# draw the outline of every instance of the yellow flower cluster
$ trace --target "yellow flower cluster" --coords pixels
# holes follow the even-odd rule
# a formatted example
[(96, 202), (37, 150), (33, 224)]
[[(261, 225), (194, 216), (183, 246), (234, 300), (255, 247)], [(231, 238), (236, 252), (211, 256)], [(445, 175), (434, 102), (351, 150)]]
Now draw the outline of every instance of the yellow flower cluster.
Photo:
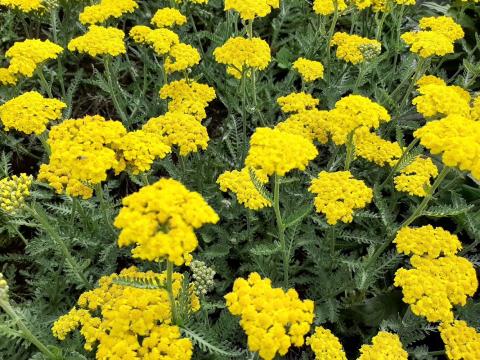
[(376, 134), (371, 132), (367, 127), (361, 127), (355, 131), (354, 135), (355, 151), (356, 155), (374, 163), (380, 166), (388, 165), (392, 166), (399, 160), (402, 155), (402, 150), (399, 144), (395, 142), (386, 141)]
[(269, 176), (275, 174), (283, 177), (287, 172), (295, 169), (304, 170), (310, 161), (314, 159), (319, 153), (311, 141), (301, 136), (285, 132), (277, 129), (263, 128), (257, 128), (250, 140), (250, 148), (245, 163), (246, 166), (258, 171), (263, 176)]
[(19, 176), (15, 175), (9, 178), (5, 178), (0, 180), (0, 210), (10, 214), (13, 214), (20, 210), (24, 203), (26, 197), (30, 195), (30, 187), (32, 183), (32, 177), (22, 172)]
[(157, 54), (161, 56), (167, 55), (173, 45), (179, 44), (180, 42), (179, 36), (171, 30), (165, 28), (155, 29), (154, 30), (148, 27), (141, 25), (132, 27), (132, 28), (129, 34), (137, 43), (150, 45)]
[[(447, 86), (440, 78), (438, 82), (430, 78), (431, 84), (428, 80), (424, 81), (420, 80), (418, 91), (420, 95), (413, 99), (412, 103), (417, 106), (417, 111), (426, 117), (433, 117), (439, 115), (447, 115), (456, 114), (468, 117), (471, 110), (470, 105), (471, 97), (469, 93), (463, 89), (457, 86)], [(421, 84), (424, 82), (428, 82), (425, 84)]]
[(119, 159), (114, 149), (116, 142), (125, 135), (126, 131), (121, 122), (117, 121), (106, 120), (100, 116), (87, 116), (83, 118), (67, 120), (51, 129), (48, 141), (51, 151), (49, 164), (42, 164), (37, 178), (47, 182), (59, 193), (65, 193), (72, 196), (80, 196), (86, 199), (91, 197), (93, 192), (92, 186), (106, 180), (108, 170), (113, 169), (118, 173), (124, 169), (125, 161)]
[(284, 121), (276, 125), (275, 129), (292, 134), (301, 136), (311, 141), (312, 142), (316, 140), (322, 144), (326, 144), (328, 141), (328, 132), (329, 128), (328, 117), (328, 111), (314, 109), (312, 110), (306, 110), (292, 115)]
[(166, 28), (164, 27), (170, 28), (178, 25), (179, 26), (186, 24), (187, 18), (177, 9), (165, 7), (167, 8), (158, 9), (151, 20), (151, 23), (158, 28)]
[(248, 39), (241, 37), (229, 38), (226, 43), (220, 47), (216, 48), (213, 53), (216, 61), (221, 64), (227, 65), (227, 73), (238, 79), (241, 78), (244, 72), (246, 76), (250, 76), (250, 71), (255, 69), (262, 70), (266, 68), (271, 61), (271, 55), (270, 48), (267, 42), (259, 38), (254, 38)]
[(122, 30), (111, 27), (104, 27), (92, 25), (85, 34), (71, 40), (68, 45), (68, 49), (71, 51), (77, 51), (81, 53), (85, 53), (93, 57), (107, 55), (116, 56), (127, 53), (124, 41), (125, 34)]
[(446, 353), (449, 360), (457, 360), (476, 359), (480, 358), (480, 333), (477, 332), (475, 328), (471, 327), (464, 321), (457, 320), (450, 324), (450, 323), (441, 324), (439, 328), (441, 337), (445, 345)]
[(46, 125), (50, 122), (61, 118), (63, 109), (67, 106), (62, 102), (55, 99), (47, 99), (37, 92), (33, 91), (22, 94), (15, 98), (8, 101), (4, 104), (0, 106), (0, 120), (3, 124), (6, 131), (13, 129), (20, 131), (26, 134), (30, 134), (34, 133), (38, 136), (46, 130)]
[(456, 235), (452, 234), (440, 227), (433, 227), (431, 224), (417, 228), (405, 227), (399, 230), (395, 238), (394, 242), (399, 253), (403, 253), (407, 255), (417, 255), (435, 259), (441, 256), (454, 256), (462, 247), (461, 243)]
[(270, 13), (273, 8), (279, 8), (280, 0), (225, 0), (225, 11), (233, 10), (238, 12), (242, 20), (252, 20), (257, 17), (264, 17)]
[(0, 6), (3, 6), (26, 13), (37, 11), (43, 11), (45, 8), (45, 1), (43, 0), (0, 0)]
[(138, 3), (134, 0), (100, 0), (99, 3), (94, 5), (85, 7), (83, 11), (79, 17), (80, 22), (85, 25), (89, 25), (102, 23), (112, 18), (119, 18), (128, 13), (133, 13), (138, 7)]
[(368, 61), (380, 54), (381, 50), (381, 43), (376, 40), (361, 37), (357, 35), (353, 35), (343, 32), (338, 32), (334, 34), (329, 46), (337, 46), (336, 57), (352, 64), (358, 64), (365, 61)]
[(314, 0), (313, 5), (313, 9), (316, 14), (322, 15), (326, 16), (327, 15), (333, 14), (335, 11), (335, 4), (336, 6), (338, 11), (343, 11), (347, 9), (347, 5), (345, 1), (346, 0)]
[(299, 72), (302, 78), (306, 82), (312, 82), (318, 79), (322, 79), (324, 72), (324, 68), (321, 62), (309, 60), (304, 58), (298, 58), (293, 64), (293, 68)]
[(171, 179), (162, 179), (152, 185), (146, 186), (135, 193), (122, 199), (123, 207), (115, 220), (114, 225), (121, 230), (118, 242), (120, 246), (137, 245), (132, 251), (133, 257), (151, 261), (160, 261), (167, 259), (178, 266), (191, 261), (192, 257), (190, 253), (196, 249), (198, 242), (194, 230), (199, 228), (208, 223), (215, 223), (220, 219), (215, 212), (198, 193), (190, 191), (178, 181)]
[(398, 336), (398, 335), (383, 331), (380, 331), (372, 340), (372, 345), (363, 345), (360, 349), (360, 355), (357, 360), (371, 360), (375, 359), (390, 360), (408, 360), (408, 353), (403, 349), (402, 344)]
[(480, 121), (480, 96), (477, 96), (473, 101), (473, 102), (470, 115), (472, 119), (476, 121)]
[(291, 346), (301, 347), (304, 343), (304, 336), (309, 332), (314, 316), (314, 303), (310, 300), (301, 300), (294, 289), (289, 289), (286, 293), (280, 288), (273, 288), (269, 278), (262, 279), (258, 273), (251, 273), (247, 279), (237, 278), (234, 283), (232, 292), (225, 296), (228, 309), (233, 314), (241, 317), (240, 324), (248, 337), (248, 346), (251, 351), (258, 352), (262, 359), (271, 360), (276, 356), (277, 352), (281, 355), (285, 355)]
[(298, 93), (292, 93), (288, 95), (278, 98), (277, 101), (283, 112), (288, 113), (297, 113), (305, 111), (314, 109), (319, 104), (319, 100), (314, 98), (312, 95), (304, 92)]
[[(251, 178), (249, 169), (245, 167), (239, 171), (238, 170), (228, 171), (225, 172), (218, 177), (217, 182), (220, 186), (220, 190), (224, 192), (231, 191), (236, 194), (239, 203), (252, 210), (258, 210), (272, 206), (271, 201), (265, 198), (257, 189)], [(265, 184), (269, 181), (266, 176), (261, 176), (261, 173), (257, 172), (256, 175), (257, 179), (260, 183)]]
[(206, 114), (205, 109), (211, 101), (213, 101), (216, 97), (215, 90), (211, 87), (207, 85), (192, 81), (189, 82), (184, 79), (180, 80), (174, 81), (162, 87), (159, 94), (161, 99), (171, 99), (168, 104), (168, 112), (178, 112), (194, 116), (199, 121), (200, 121), (206, 118)]
[(56, 44), (48, 40), (43, 41), (38, 39), (28, 39), (20, 42), (15, 42), (13, 46), (6, 51), (5, 55), (10, 61), (8, 68), (0, 69), (2, 71), (0, 74), (2, 84), (13, 85), (16, 83), (18, 76), (32, 77), (37, 69), (46, 61), (56, 59), (63, 50), (63, 48)]
[(310, 346), (315, 355), (315, 360), (347, 360), (345, 353), (343, 349), (342, 345), (339, 340), (331, 331), (320, 326), (315, 328), (315, 333), (311, 336), (306, 339), (306, 344)]
[(325, 214), (329, 225), (334, 225), (339, 221), (346, 223), (352, 222), (354, 210), (363, 208), (372, 201), (373, 196), (373, 192), (363, 181), (355, 179), (349, 171), (330, 172), (322, 171), (317, 178), (313, 180), (309, 189), (311, 193), (316, 194), (314, 202), (317, 212)]
[[(171, 324), (171, 312), (168, 292), (164, 288), (154, 289), (145, 289), (117, 284), (115, 281), (126, 279), (149, 280), (161, 283), (166, 283), (166, 273), (159, 274), (152, 272), (139, 272), (134, 266), (121, 271), (119, 275), (115, 274), (102, 277), (99, 281), (99, 288), (83, 293), (78, 300), (78, 307), (74, 308), (55, 322), (52, 329), (54, 336), (63, 341), (69, 333), (80, 327), (86, 342), (84, 346), (86, 350), (91, 351), (96, 345), (96, 359), (157, 359), (182, 360), (191, 358), (193, 351), (193, 346), (190, 340), (181, 338), (179, 328)], [(173, 289), (174, 297), (178, 298), (182, 286), (183, 276), (178, 273), (173, 273)], [(190, 307), (193, 311), (197, 311), (200, 307), (198, 299), (192, 290), (190, 295), (191, 299)]]
[(449, 256), (437, 258), (436, 259), (414, 255), (411, 259), (412, 269), (408, 270), (403, 267), (396, 272), (394, 285), (402, 287), (404, 302), (411, 305), (411, 309), (413, 313), (419, 316), (425, 316), (428, 321), (433, 322), (453, 321), (453, 316), (452, 309), (453, 305), (465, 305), (468, 296), (472, 296), (477, 289), (478, 283), (475, 270), (472, 264), (467, 259), (457, 256)]
[(410, 51), (418, 54), (423, 58), (427, 58), (433, 56), (443, 56), (454, 52), (454, 47), (453, 45), (456, 40), (463, 38), (464, 33), (461, 27), (452, 20), (454, 19), (444, 16), (438, 17), (421, 18), (419, 25), (421, 29), (420, 31), (413, 31), (405, 33), (400, 37), (410, 46)]
[(206, 127), (201, 124), (194, 116), (180, 112), (167, 112), (166, 114), (155, 118), (151, 118), (143, 127), (143, 131), (162, 137), (167, 145), (171, 146), (175, 145), (179, 147), (179, 152), (181, 156), (184, 156), (197, 151), (201, 149), (205, 150), (208, 146), (209, 138)]
[(381, 122), (387, 122), (391, 120), (390, 116), (385, 108), (367, 98), (360, 95), (350, 95), (341, 99), (335, 104), (335, 108), (328, 112), (329, 130), (332, 136), (332, 140), (338, 145), (345, 144), (350, 133), (360, 127), (365, 127), (368, 129), (375, 129), (379, 127)]
[(442, 160), (444, 164), (448, 166), (457, 167), (463, 171), (470, 171), (475, 178), (480, 179), (480, 163), (478, 160), (480, 157), (480, 122), (464, 117), (457, 115), (450, 115), (443, 119), (429, 122), (424, 126), (414, 132), (414, 136), (420, 139), (422, 145), (429, 149), (434, 154), (442, 154)]
[(184, 71), (191, 68), (195, 65), (199, 64), (200, 60), (200, 55), (197, 49), (188, 44), (180, 43), (172, 46), (165, 60), (164, 68), (167, 74)]
[(427, 195), (427, 189), (430, 185), (430, 180), (434, 178), (438, 175), (438, 169), (431, 159), (427, 157), (418, 156), (413, 162), (400, 171), (400, 174), (394, 178), (395, 189), (402, 192), (405, 192), (413, 196), (418, 196), (423, 197)]

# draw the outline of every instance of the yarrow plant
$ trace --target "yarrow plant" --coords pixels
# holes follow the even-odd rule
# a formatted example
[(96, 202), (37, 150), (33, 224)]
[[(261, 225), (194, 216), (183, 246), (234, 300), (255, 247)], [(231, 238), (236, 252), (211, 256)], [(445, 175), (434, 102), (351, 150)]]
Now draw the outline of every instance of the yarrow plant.
[(197, 360), (213, 359), (290, 360), (361, 360), (480, 359), (478, 273), (480, 238), (480, 73), (479, 0), (429, 2), (410, 0), (159, 0), (0, 0), (0, 359)]

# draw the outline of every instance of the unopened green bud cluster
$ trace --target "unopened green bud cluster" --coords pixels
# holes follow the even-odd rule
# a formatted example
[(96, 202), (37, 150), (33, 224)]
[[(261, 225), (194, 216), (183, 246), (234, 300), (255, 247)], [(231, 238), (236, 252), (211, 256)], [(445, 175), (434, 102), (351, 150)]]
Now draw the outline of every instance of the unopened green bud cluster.
[(195, 288), (198, 295), (205, 295), (214, 288), (214, 277), (216, 273), (213, 269), (209, 267), (203, 262), (198, 260), (193, 260), (190, 265), (191, 270), (194, 281), (193, 281)]

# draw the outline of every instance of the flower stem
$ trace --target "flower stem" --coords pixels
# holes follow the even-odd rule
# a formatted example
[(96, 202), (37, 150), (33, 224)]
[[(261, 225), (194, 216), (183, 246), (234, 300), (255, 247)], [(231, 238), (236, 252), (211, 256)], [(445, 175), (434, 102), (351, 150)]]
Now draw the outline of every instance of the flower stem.
[(105, 73), (107, 80), (110, 92), (113, 102), (115, 108), (122, 121), (126, 126), (130, 126), (129, 120), (117, 96), (117, 89), (115, 89), (119, 87), (117, 80), (114, 81), (114, 76), (112, 67), (111, 62), (111, 57), (106, 55), (103, 59), (105, 69)]
[(167, 260), (167, 265), (166, 284), (166, 288), (168, 293), (171, 309), (172, 321), (175, 325), (177, 319), (176, 308), (175, 296), (173, 290), (173, 263)]
[(47, 94), (49, 98), (53, 98), (51, 87), (47, 81), (45, 77), (42, 69), (40, 69), (37, 73), (38, 76), (42, 87), (43, 89)]
[(283, 264), (284, 286), (287, 290), (289, 286), (289, 257), (288, 250), (286, 245), (285, 230), (285, 225), (281, 215), (280, 206), (280, 177), (276, 173), (274, 176), (274, 210), (276, 218), (277, 227), (280, 244), (283, 257)]
[(100, 208), (105, 222), (108, 226), (114, 237), (115, 239), (117, 236), (117, 234), (108, 216), (107, 209), (107, 203), (106, 205), (103, 189), (101, 183), (95, 185), (95, 191), (100, 204)]
[(354, 135), (354, 131), (353, 131), (349, 133), (346, 145), (346, 151), (345, 168), (344, 166), (345, 171), (349, 171), (354, 157), (354, 151), (355, 149), (353, 139)]

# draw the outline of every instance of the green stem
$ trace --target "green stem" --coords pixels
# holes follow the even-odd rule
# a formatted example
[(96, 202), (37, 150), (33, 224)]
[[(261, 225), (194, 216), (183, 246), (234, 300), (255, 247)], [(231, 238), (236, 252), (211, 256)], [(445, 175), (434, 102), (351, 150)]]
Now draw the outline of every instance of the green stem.
[(402, 163), (405, 158), (418, 143), (419, 139), (415, 138), (408, 146), (404, 151), (399, 159), (395, 164), (390, 172), (388, 176), (380, 186), (381, 190), (393, 177), (396, 173), (399, 168), (400, 164)]
[[(57, 76), (60, 86), (63, 100), (66, 101), (66, 91), (64, 81), (64, 75), (63, 77), (64, 72), (62, 60), (61, 60), (59, 55), (59, 57), (57, 57)], [(57, 45), (58, 43), (58, 28), (57, 24), (58, 12), (58, 8), (55, 8), (55, 9), (51, 11), (50, 16), (51, 24), (51, 28), (53, 36), (53, 40)]]
[(166, 287), (168, 294), (171, 308), (172, 322), (175, 324), (177, 320), (175, 296), (173, 290), (173, 263), (167, 260), (167, 266), (166, 283)]
[(367, 64), (363, 63), (362, 62), (359, 66), (359, 73), (357, 78), (353, 89), (353, 93), (356, 93), (358, 89), (358, 88), (363, 80), (364, 77), (367, 69)]
[(402, 109), (416, 85), (417, 82), (420, 78), (426, 71), (428, 67), (428, 63), (426, 59), (422, 58), (421, 57), (417, 65), (415, 73), (414, 73), (412, 81), (410, 83), (404, 96), (399, 104), (400, 105), (400, 109)]
[(353, 139), (355, 130), (349, 133), (346, 145), (346, 151), (345, 168), (344, 166), (345, 171), (349, 171), (354, 157), (354, 152), (355, 148)]
[(90, 289), (91, 285), (83, 273), (78, 267), (66, 244), (50, 223), (43, 209), (40, 205), (35, 205), (35, 204), (31, 206), (33, 208), (27, 207), (26, 208), (30, 213), (40, 224), (45, 231), (53, 240), (60, 249), (65, 259), (74, 273), (84, 286), (86, 289)]
[(384, 12), (383, 12), (379, 22), (377, 25), (375, 40), (380, 41), (383, 29), (384, 23), (388, 14), (388, 12), (386, 11)]
[(38, 135), (38, 139), (39, 139), (47, 155), (50, 156), (51, 152), (51, 149), (48, 143), (48, 132), (46, 131), (45, 130), (42, 134)]
[(335, 29), (339, 17), (338, 2), (337, 0), (334, 0), (334, 8), (335, 8), (333, 17), (331, 25), (328, 32), (327, 41), (327, 68), (329, 68), (330, 61), (331, 57), (331, 45), (330, 45)]
[(280, 207), (280, 178), (276, 173), (274, 176), (274, 210), (275, 214), (279, 240), (283, 257), (283, 266), (284, 284), (284, 288), (288, 290), (289, 284), (289, 257), (288, 250), (286, 245), (285, 230), (285, 225), (281, 214)]
[(51, 87), (47, 81), (45, 77), (42, 69), (40, 69), (37, 73), (38, 76), (43, 90), (46, 92), (49, 98), (53, 98)]
[(243, 154), (242, 159), (245, 159), (247, 152), (248, 145), (247, 132), (247, 115), (246, 108), (247, 102), (246, 87), (246, 81), (247, 79), (246, 72), (245, 69), (242, 73), (241, 81), (242, 99), (242, 125), (243, 147)]
[(117, 234), (108, 215), (108, 211), (107, 204), (106, 204), (102, 185), (99, 183), (100, 184), (95, 184), (95, 191), (100, 204), (101, 211), (104, 218), (105, 223), (107, 224), (114, 238), (116, 238)]
[(14, 322), (18, 328), (21, 332), (24, 338), (37, 347), (39, 351), (43, 353), (47, 358), (52, 359), (58, 359), (58, 357), (50, 351), (46, 345), (32, 333), (21, 317), (15, 311), (8, 301), (0, 300), (0, 306), (5, 312)]
[(119, 88), (118, 81), (114, 80), (115, 76), (114, 77), (111, 61), (112, 58), (109, 55), (103, 58), (105, 70), (105, 76), (106, 74), (110, 94), (112, 98), (114, 106), (123, 123), (127, 126), (130, 126), (129, 120), (123, 108), (118, 99), (117, 94), (116, 88)]
[(253, 20), (249, 20), (248, 22), (247, 20), (247, 27), (246, 25), (247, 34), (250, 40), (251, 39), (253, 38)]

